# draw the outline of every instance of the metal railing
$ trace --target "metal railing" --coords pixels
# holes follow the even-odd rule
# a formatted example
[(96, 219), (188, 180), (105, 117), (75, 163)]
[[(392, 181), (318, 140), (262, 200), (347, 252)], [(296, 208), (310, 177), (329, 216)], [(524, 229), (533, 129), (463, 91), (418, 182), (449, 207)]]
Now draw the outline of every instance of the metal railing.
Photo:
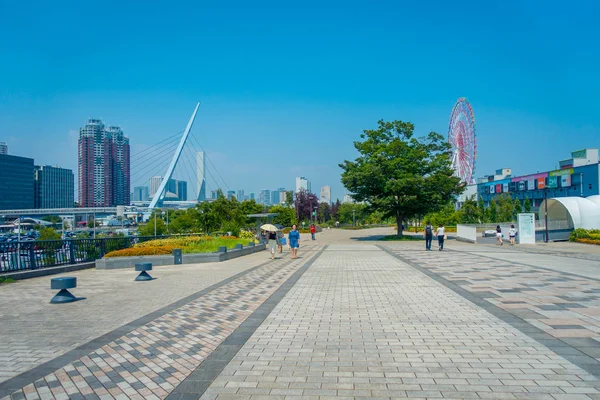
[(161, 236), (137, 237), (119, 237), (88, 239), (12, 242), (0, 243), (0, 273), (45, 268), (56, 266), (74, 264), (94, 261), (101, 258), (108, 252), (128, 248), (139, 242), (170, 237), (172, 236)]

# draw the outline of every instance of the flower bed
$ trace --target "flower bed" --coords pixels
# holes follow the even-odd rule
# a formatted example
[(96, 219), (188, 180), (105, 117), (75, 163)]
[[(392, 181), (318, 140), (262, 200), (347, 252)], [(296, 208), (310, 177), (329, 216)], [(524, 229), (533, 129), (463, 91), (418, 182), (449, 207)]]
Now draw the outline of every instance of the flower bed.
[(246, 239), (241, 239), (231, 236), (214, 237), (206, 236), (192, 236), (188, 237), (184, 237), (161, 239), (152, 240), (136, 244), (131, 248), (109, 252), (104, 257), (123, 257), (153, 255), (165, 255), (172, 254), (172, 250), (176, 248), (181, 249), (183, 253), (210, 253), (218, 251), (219, 247), (224, 246), (228, 248), (233, 248), (239, 244), (246, 246), (250, 240)]

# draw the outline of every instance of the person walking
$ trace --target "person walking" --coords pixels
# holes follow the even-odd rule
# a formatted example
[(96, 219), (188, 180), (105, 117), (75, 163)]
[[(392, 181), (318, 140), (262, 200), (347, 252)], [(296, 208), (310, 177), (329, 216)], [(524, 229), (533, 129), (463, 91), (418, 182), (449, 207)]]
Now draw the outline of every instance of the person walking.
[(275, 232), (268, 232), (268, 247), (271, 253), (271, 259), (274, 260), (275, 258), (275, 253), (277, 245), (277, 233)]
[(311, 239), (314, 240), (315, 240), (316, 228), (317, 227), (313, 224), (312, 223), (310, 227)]
[(436, 230), (435, 236), (436, 235), (438, 239), (439, 251), (441, 251), (443, 250), (445, 235), (445, 229), (442, 223), (441, 225), (441, 222)]
[(501, 228), (498, 224), (496, 228), (496, 232), (497, 244), (498, 244), (502, 246), (503, 244), (503, 236)]
[(433, 236), (433, 228), (429, 220), (428, 222), (427, 220), (424, 231), (424, 235), (426, 243), (426, 251), (431, 251), (431, 247)]
[(283, 245), (284, 245), (286, 240), (282, 231), (278, 229), (277, 234), (277, 247), (279, 251), (279, 254), (281, 254), (283, 250)]
[(290, 249), (291, 249), (292, 259), (294, 259), (298, 258), (297, 256), (297, 252), (299, 245), (300, 233), (298, 232), (296, 224), (292, 224), (292, 230), (289, 232), (288, 237)]
[(509, 230), (510, 245), (513, 246), (514, 246), (517, 233), (517, 231), (513, 223), (511, 226)]

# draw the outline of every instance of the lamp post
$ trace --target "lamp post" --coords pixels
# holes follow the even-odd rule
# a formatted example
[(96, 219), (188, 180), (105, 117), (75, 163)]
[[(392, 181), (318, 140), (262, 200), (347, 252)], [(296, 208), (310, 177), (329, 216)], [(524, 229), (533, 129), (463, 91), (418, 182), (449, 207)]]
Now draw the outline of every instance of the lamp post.
[(167, 234), (169, 234), (169, 219), (168, 208), (166, 211), (166, 224)]
[(548, 228), (548, 216), (547, 197), (547, 193), (548, 189), (546, 187), (544, 192), (545, 194), (545, 199), (544, 203), (545, 207), (544, 208), (545, 228), (545, 243), (548, 243), (548, 237), (549, 233)]
[(156, 238), (157, 233), (156, 218), (156, 209), (154, 212), (154, 237)]
[(352, 213), (353, 211), (353, 226), (356, 226), (355, 221), (355, 211), (356, 211), (353, 207)]

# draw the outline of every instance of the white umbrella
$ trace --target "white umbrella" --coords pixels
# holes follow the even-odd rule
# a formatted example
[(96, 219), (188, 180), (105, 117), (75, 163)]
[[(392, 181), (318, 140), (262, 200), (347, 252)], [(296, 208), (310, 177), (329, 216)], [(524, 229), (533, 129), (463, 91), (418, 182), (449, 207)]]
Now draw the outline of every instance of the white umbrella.
[(279, 230), (275, 225), (271, 224), (265, 224), (260, 227), (261, 229), (266, 231), (275, 232)]

